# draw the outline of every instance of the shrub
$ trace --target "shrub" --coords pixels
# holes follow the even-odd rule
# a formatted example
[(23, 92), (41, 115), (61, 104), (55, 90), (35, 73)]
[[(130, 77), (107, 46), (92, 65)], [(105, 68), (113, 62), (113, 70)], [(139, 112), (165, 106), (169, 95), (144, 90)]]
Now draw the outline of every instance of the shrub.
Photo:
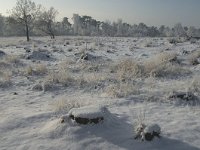
[(137, 77), (141, 77), (142, 76), (144, 72), (143, 67), (134, 61), (130, 59), (126, 59), (128, 60), (121, 61), (118, 65), (117, 63), (116, 70), (117, 68), (117, 74), (120, 80), (122, 81), (127, 79), (129, 80)]
[(124, 83), (120, 82), (122, 83), (118, 84), (111, 85), (106, 88), (106, 92), (109, 96), (114, 97), (120, 98), (125, 97), (129, 97), (127, 96), (138, 94), (139, 92), (139, 90), (137, 86), (133, 84), (129, 83)]
[(200, 60), (200, 50), (196, 50), (198, 51), (195, 51), (192, 53), (190, 55), (188, 59), (189, 59), (190, 64), (195, 65), (199, 64), (200, 62), (199, 58)]

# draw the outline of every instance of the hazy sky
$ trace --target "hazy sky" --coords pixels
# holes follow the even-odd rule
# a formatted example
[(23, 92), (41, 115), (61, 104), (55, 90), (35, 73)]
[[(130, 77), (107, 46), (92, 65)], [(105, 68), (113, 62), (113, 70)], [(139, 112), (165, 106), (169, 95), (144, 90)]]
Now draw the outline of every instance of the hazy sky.
[[(125, 21), (131, 24), (143, 22), (149, 25), (153, 25), (158, 26), (163, 24), (171, 26), (176, 23), (180, 22), (184, 25), (200, 27), (200, 0), (31, 0), (46, 7), (52, 6), (58, 10), (59, 14), (58, 19), (66, 16), (71, 19), (73, 13), (77, 13), (80, 15), (89, 15), (98, 20), (104, 21), (108, 19), (113, 21), (121, 18)], [(5, 12), (10, 9), (16, 4), (16, 0), (0, 0), (0, 12), (4, 15), (9, 15)]]

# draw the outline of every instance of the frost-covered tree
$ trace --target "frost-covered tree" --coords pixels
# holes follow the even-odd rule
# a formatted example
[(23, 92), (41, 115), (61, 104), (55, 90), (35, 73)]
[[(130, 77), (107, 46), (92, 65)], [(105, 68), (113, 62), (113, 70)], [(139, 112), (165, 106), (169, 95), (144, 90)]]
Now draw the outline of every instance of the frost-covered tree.
[(198, 31), (195, 27), (191, 26), (192, 27), (189, 27), (187, 31), (187, 35), (190, 37), (198, 37), (199, 35)]
[(116, 22), (117, 26), (117, 32), (116, 36), (123, 36), (123, 23), (122, 19), (118, 19), (117, 24)]
[(37, 5), (33, 2), (30, 0), (17, 0), (16, 6), (11, 10), (11, 16), (15, 21), (16, 22), (23, 25), (25, 29), (26, 33), (27, 40), (28, 42), (30, 40), (29, 35), (30, 37), (29, 33), (30, 35), (30, 30), (33, 26), (34, 22), (38, 15), (40, 11), (41, 5)]
[(37, 27), (38, 29), (46, 34), (50, 35), (50, 36), (53, 40), (55, 37), (55, 19), (58, 13), (57, 9), (56, 11), (52, 6), (49, 10), (43, 10), (40, 14), (37, 21), (36, 20)]
[(114, 36), (116, 33), (113, 26), (109, 20), (107, 20), (101, 24), (102, 35), (105, 36)]
[(62, 26), (64, 30), (64, 32), (69, 33), (71, 29), (72, 24), (70, 23), (67, 17), (64, 17), (62, 21)]
[(73, 18), (72, 18), (74, 23), (73, 26), (73, 30), (75, 35), (78, 35), (80, 33), (81, 27), (81, 23), (80, 16), (77, 14), (73, 14)]
[(5, 20), (3, 16), (0, 14), (0, 36), (3, 36), (5, 24)]
[(181, 23), (176, 23), (178, 24), (175, 24), (174, 28), (173, 28), (175, 36), (180, 37), (182, 37), (186, 36), (186, 33)]

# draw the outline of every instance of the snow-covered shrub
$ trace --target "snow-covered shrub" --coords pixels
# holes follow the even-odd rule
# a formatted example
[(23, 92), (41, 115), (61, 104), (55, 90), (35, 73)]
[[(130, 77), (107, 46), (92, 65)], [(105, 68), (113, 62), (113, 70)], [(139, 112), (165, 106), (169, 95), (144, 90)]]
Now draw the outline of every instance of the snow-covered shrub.
[(161, 131), (161, 130), (160, 126), (156, 124), (152, 124), (148, 125), (145, 123), (145, 111), (143, 110), (144, 111), (140, 111), (139, 115), (138, 113), (138, 118), (136, 123), (134, 127), (135, 131), (135, 139), (141, 139), (142, 141), (146, 140), (147, 141), (151, 141), (155, 138), (153, 137), (158, 137), (159, 139)]

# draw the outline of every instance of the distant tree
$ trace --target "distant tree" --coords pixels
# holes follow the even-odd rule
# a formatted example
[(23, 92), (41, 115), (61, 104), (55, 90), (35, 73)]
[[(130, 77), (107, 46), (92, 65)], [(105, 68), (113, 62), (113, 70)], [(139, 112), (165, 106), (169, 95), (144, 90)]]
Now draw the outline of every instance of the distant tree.
[(56, 10), (52, 7), (48, 10), (43, 10), (40, 14), (36, 22), (36, 24), (37, 28), (46, 34), (50, 35), (50, 36), (53, 40), (55, 37), (55, 19), (58, 13), (57, 10)]
[(123, 36), (123, 23), (122, 19), (118, 19), (117, 24), (116, 22), (117, 26), (117, 31), (116, 36)]
[(70, 18), (64, 17), (62, 21), (62, 23), (63, 27), (67, 29), (71, 28), (72, 25), (71, 24), (68, 19)]
[(3, 36), (3, 33), (5, 25), (3, 24), (5, 24), (4, 20), (5, 21), (3, 16), (0, 14), (0, 36)]
[(73, 14), (73, 17), (72, 17), (74, 25), (73, 23), (73, 30), (75, 35), (81, 34), (80, 33), (82, 29), (81, 28), (81, 17), (77, 14)]
[(190, 37), (196, 37), (200, 36), (198, 31), (194, 26), (190, 26), (192, 27), (189, 27), (187, 31), (187, 35)]
[(117, 33), (114, 32), (114, 28), (109, 20), (107, 20), (101, 24), (102, 35), (105, 36), (111, 36), (111, 37), (115, 35)]
[(186, 33), (181, 23), (176, 23), (178, 24), (175, 24), (174, 28), (173, 28), (175, 36), (182, 37), (186, 36)]
[(33, 26), (34, 22), (38, 15), (40, 11), (41, 5), (37, 5), (33, 2), (30, 0), (17, 0), (16, 6), (11, 10), (11, 16), (15, 21), (16, 22), (23, 25), (25, 28), (27, 40), (28, 41), (30, 40), (29, 36), (31, 26)]
[(165, 26), (163, 25), (161, 25), (158, 30), (159, 30), (160, 37), (161, 36), (166, 36), (164, 32), (165, 30)]
[(4, 34), (4, 36), (24, 36), (25, 30), (24, 25), (16, 21), (17, 20), (12, 17), (8, 17), (6, 18), (5, 19)]
[(151, 26), (153, 27), (149, 27), (148, 29), (148, 33), (147, 36), (151, 37), (155, 37), (160, 35), (158, 30), (157, 27)]

